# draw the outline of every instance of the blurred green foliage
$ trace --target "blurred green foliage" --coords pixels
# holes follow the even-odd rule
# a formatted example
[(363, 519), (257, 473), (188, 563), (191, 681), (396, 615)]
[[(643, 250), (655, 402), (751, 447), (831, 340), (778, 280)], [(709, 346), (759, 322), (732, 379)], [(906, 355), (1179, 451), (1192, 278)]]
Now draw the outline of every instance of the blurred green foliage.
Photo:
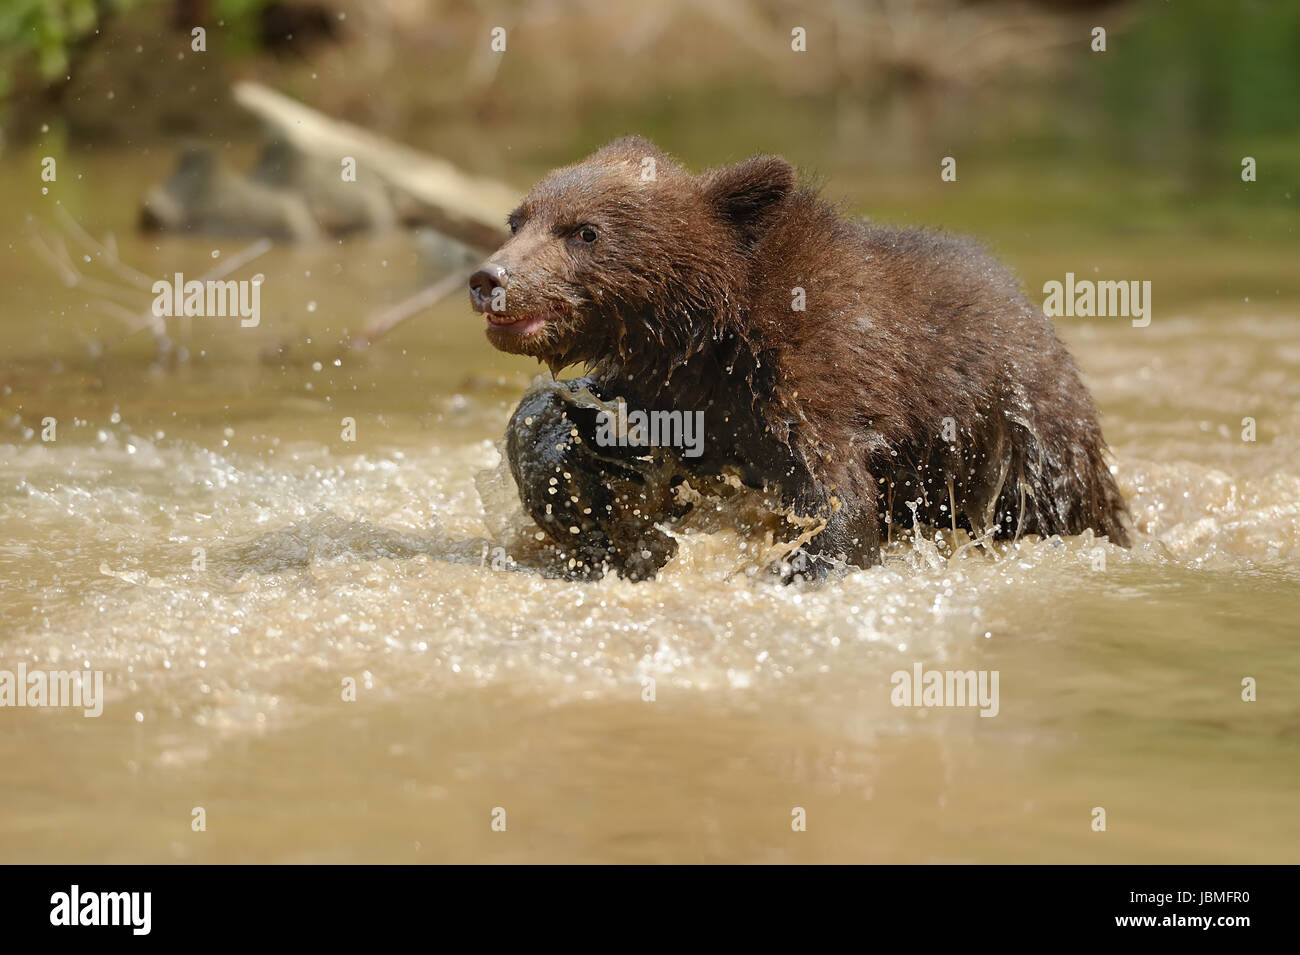
[(1128, 166), (1164, 167), (1192, 187), (1237, 184), (1242, 156), (1255, 157), (1273, 187), (1243, 191), (1248, 203), (1295, 194), (1300, 181), (1300, 3), (1293, 0), (1147, 0), (1136, 7), (1130, 26), (1110, 36), (1106, 54), (1081, 54), (1074, 62), (1065, 87), (1055, 96), (1056, 128), (1076, 157)]
[[(74, 49), (97, 32), (109, 17), (131, 8), (154, 7), (157, 15), (168, 16), (168, 5), (158, 0), (0, 0), (0, 98), (12, 92), (19, 71), (30, 70), (39, 86), (48, 86), (65, 79), (74, 67)], [(212, 22), (222, 24), (227, 37), (225, 49), (239, 53), (254, 52), (257, 46), (259, 16), (270, 0), (213, 0), (210, 5)], [(194, 26), (210, 26), (206, 22)]]
[(70, 64), (70, 48), (96, 29), (107, 12), (123, 6), (131, 0), (6, 0), (0, 8), (0, 95), (6, 95), (11, 87), (15, 70), (27, 59), (32, 59), (40, 79), (46, 84), (65, 77)]
[(1112, 49), (1120, 54), (1108, 74), (1107, 109), (1130, 140), (1173, 134), (1205, 139), (1300, 133), (1300, 4), (1291, 0), (1180, 0), (1176, 3), (1145, 3), (1131, 28), (1113, 42)]
[[(579, 5), (556, 4), (547, 16), (523, 16), (539, 7), (417, 0), (377, 8), (364, 0), (324, 0), (326, 16), (354, 14), (365, 30), (341, 31), (337, 44), (314, 47), (298, 36), (278, 50), (266, 37), (285, 33), (284, 11), (312, 7), (307, 0), (0, 0), (0, 100), (29, 122), (13, 124), (11, 142), (50, 119), (66, 121), (77, 143), (156, 139), (178, 129), (191, 101), (207, 103), (235, 74), (226, 66), (256, 56), (262, 80), (314, 106), (463, 161), (491, 164), (478, 145), (485, 136), (533, 146), (517, 150), (540, 167), (565, 161), (577, 149), (635, 128), (703, 161), (724, 162), (740, 150), (769, 149), (827, 171), (870, 167), (901, 172), (957, 150), (977, 169), (1021, 165), (1040, 183), (1046, 169), (1107, 169), (1119, 184), (1138, 168), (1172, 193), (1240, 190), (1240, 157), (1253, 156), (1268, 176), (1246, 196), (1250, 204), (1292, 199), (1300, 182), (1300, 0), (1132, 0), (1084, 12), (1063, 7), (1016, 36), (1016, 44), (1042, 43), (1046, 56), (1003, 43), (998, 69), (944, 70), (949, 61), (980, 62), (979, 47), (989, 38), (964, 20), (937, 14), (982, 12), (988, 22), (1015, 27), (1030, 8), (981, 0), (917, 0), (916, 7), (871, 6), (866, 21), (810, 0), (768, 0), (734, 5), (750, 15), (743, 38), (713, 3), (663, 0), (666, 19), (630, 23), (614, 44), (607, 20), (594, 29)], [(785, 43), (783, 13), (806, 7), (829, 36), (833, 24), (853, 24), (856, 40), (901, 30), (899, 42), (857, 46), (840, 37), (827, 54), (838, 66), (775, 59), (763, 51)], [(510, 54), (498, 67), (475, 51), (497, 14), (517, 27)], [(210, 29), (203, 69), (177, 66), (175, 52), (198, 24)], [(134, 90), (131, 110), (106, 110), (87, 90)], [(56, 104), (30, 94), (62, 83), (70, 73), (77, 89)], [(1107, 52), (1092, 53), (1088, 34), (1095, 23), (1108, 29)], [(715, 52), (712, 71), (691, 71), (702, 44)], [(212, 136), (230, 135), (219, 116), (200, 114)], [(144, 56), (118, 56), (144, 42)], [(952, 51), (941, 64), (932, 51)]]
[(213, 5), (213, 21), (220, 24), (225, 38), (224, 44), (226, 49), (238, 55), (249, 55), (257, 51), (259, 40), (259, 19), (263, 10), (271, 0), (214, 0)]

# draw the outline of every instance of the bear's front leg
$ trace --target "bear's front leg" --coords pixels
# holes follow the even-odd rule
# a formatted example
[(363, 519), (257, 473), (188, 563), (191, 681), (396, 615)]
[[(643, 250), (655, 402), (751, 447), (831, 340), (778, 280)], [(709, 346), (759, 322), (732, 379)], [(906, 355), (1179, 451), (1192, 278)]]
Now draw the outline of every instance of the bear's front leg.
[(795, 551), (777, 568), (784, 582), (790, 583), (797, 575), (809, 580), (823, 580), (836, 571), (851, 568), (868, 568), (881, 563), (879, 518), (877, 498), (869, 493), (854, 493), (853, 484), (870, 488), (869, 481), (855, 481), (851, 484), (841, 473), (839, 483), (829, 489), (816, 482), (796, 501), (795, 510), (800, 515), (823, 523), (821, 530)]
[(637, 456), (632, 449), (602, 447), (596, 442), (598, 416), (605, 404), (589, 378), (541, 383), (528, 390), (510, 421), (507, 432), (507, 455), (523, 506), (558, 549), (570, 575), (597, 580), (609, 568), (630, 579), (649, 579), (677, 553), (676, 541), (653, 525), (681, 513), (672, 495), (667, 463)]

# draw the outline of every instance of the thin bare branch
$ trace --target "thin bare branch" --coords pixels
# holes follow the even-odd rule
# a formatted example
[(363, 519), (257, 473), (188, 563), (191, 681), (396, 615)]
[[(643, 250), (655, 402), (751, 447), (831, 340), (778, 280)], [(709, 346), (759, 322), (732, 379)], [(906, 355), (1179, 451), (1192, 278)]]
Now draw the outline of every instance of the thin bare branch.
[(368, 347), (381, 337), (419, 312), (432, 306), (456, 290), (464, 287), (469, 275), (470, 270), (462, 270), (453, 273), (402, 301), (372, 316), (358, 334), (352, 339), (351, 346), (354, 350), (360, 350)]
[(111, 247), (96, 240), (61, 205), (56, 207), (56, 215), (65, 228), (86, 247), (102, 257), (105, 265), (130, 284), (142, 290), (150, 290), (154, 281), (143, 273), (120, 261), (117, 256), (115, 241)]
[[(198, 281), (203, 282), (219, 280), (246, 266), (266, 253), (274, 245), (270, 239), (262, 238), (214, 267), (199, 277)], [(134, 320), (135, 324), (128, 331), (117, 343), (148, 327), (160, 341), (166, 339), (165, 324), (162, 318), (154, 315), (151, 310), (138, 315)]]

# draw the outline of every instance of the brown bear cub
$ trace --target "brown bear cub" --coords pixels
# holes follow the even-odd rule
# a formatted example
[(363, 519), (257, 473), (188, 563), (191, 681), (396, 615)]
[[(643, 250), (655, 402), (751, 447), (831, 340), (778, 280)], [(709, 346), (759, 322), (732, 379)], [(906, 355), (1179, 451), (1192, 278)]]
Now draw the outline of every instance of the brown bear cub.
[[(594, 577), (609, 569), (634, 578), (649, 577), (675, 554), (676, 544), (662, 529), (687, 508), (672, 487), (686, 479), (697, 492), (724, 474), (773, 492), (812, 530), (792, 567), (818, 577), (833, 567), (877, 565), (886, 524), (964, 529), (1001, 538), (1095, 532), (1128, 547), (1130, 519), (1108, 467), (1096, 410), (1073, 361), (1042, 311), (1024, 297), (1012, 276), (975, 245), (946, 235), (849, 221), (805, 186), (783, 158), (764, 156), (695, 176), (643, 138), (614, 141), (584, 161), (548, 174), (509, 217), (511, 237), (470, 279), (472, 306), (486, 316), (488, 340), (503, 351), (536, 357), (556, 373), (567, 365), (586, 365), (589, 377), (532, 388), (510, 421), (506, 449), (524, 506), (560, 550), (570, 574)], [(702, 440), (689, 449), (628, 432), (633, 410), (680, 425), (702, 423)], [(611, 440), (611, 421), (621, 422), (623, 440)]]

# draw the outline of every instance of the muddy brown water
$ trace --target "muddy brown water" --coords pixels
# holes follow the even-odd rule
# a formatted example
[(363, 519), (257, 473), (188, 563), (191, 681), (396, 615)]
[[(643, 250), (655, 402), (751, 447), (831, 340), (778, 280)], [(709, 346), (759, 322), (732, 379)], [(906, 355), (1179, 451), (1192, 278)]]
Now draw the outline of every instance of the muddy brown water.
[[(399, 236), (272, 250), (248, 270), (266, 274), (259, 327), (201, 318), (175, 326), (189, 361), (157, 368), (148, 334), (131, 335), (98, 288), (66, 288), (31, 250), (27, 222), (1, 221), (0, 268), (7, 294), (0, 334), (0, 670), (90, 668), (105, 673), (106, 703), (98, 719), (70, 709), (0, 708), (0, 862), (470, 861), (1295, 862), (1300, 848), (1300, 673), (1296, 651), (1300, 555), (1300, 309), (1294, 301), (1190, 303), (1162, 311), (1142, 330), (1119, 318), (1060, 322), (1093, 391), (1142, 535), (1130, 552), (1084, 538), (1025, 542), (946, 558), (932, 540), (894, 541), (882, 566), (821, 587), (775, 586), (756, 571), (759, 535), (738, 507), (699, 512), (680, 533), (681, 554), (654, 583), (573, 583), (541, 576), (537, 546), (501, 472), (495, 441), (536, 368), (492, 352), (462, 300), (448, 301), (360, 355), (341, 347), (365, 315), (416, 290), (430, 277), (411, 242)], [(198, 274), (249, 244), (231, 239), (139, 239), (125, 227), (130, 190), (89, 202), (118, 233), (119, 256), (146, 275)], [(891, 674), (914, 666), (999, 671), (999, 712), (893, 707)], [(42, 441), (43, 419), (57, 420), (56, 441)], [(1256, 680), (1257, 701), (1242, 701), (1243, 679)], [(807, 831), (792, 831), (794, 809), (806, 811)], [(1092, 830), (1095, 807), (1106, 809), (1106, 831)], [(128, 315), (150, 299), (121, 295)], [(85, 272), (109, 277), (92, 252)]]

